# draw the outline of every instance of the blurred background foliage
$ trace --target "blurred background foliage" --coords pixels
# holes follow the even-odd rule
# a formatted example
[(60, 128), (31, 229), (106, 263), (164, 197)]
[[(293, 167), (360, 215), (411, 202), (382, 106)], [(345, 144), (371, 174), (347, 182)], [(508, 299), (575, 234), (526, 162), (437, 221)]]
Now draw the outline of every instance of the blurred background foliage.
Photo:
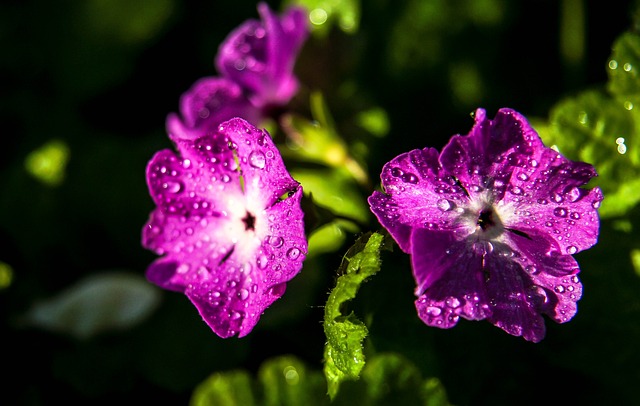
[(369, 329), (364, 348), (366, 361), (359, 380), (344, 382), (333, 404), (539, 404), (545, 402), (579, 404), (634, 404), (638, 399), (640, 323), (639, 153), (640, 61), (638, 6), (634, 1), (534, 0), (515, 2), (504, 0), (309, 0), (267, 1), (276, 11), (289, 4), (307, 5), (314, 30), (295, 67), (302, 86), (281, 123), (264, 123), (278, 141), (287, 165), (308, 193), (305, 212), (314, 229), (304, 270), (289, 284), (285, 296), (268, 309), (253, 332), (243, 339), (221, 339), (211, 332), (184, 295), (159, 290), (144, 280), (144, 270), (156, 256), (140, 247), (140, 231), (153, 207), (145, 185), (144, 167), (156, 150), (172, 147), (164, 131), (165, 115), (178, 109), (179, 96), (198, 78), (215, 74), (212, 60), (225, 36), (247, 18), (257, 18), (255, 0), (88, 0), (80, 1), (8, 0), (0, 4), (1, 85), (0, 116), (4, 127), (0, 155), (0, 303), (4, 378), (0, 395), (0, 403), (15, 405), (158, 402), (173, 404), (329, 404), (323, 372), (323, 307), (336, 281), (342, 257), (361, 232), (379, 229), (364, 200), (378, 184), (381, 165), (403, 151), (430, 146), (441, 148), (453, 134), (469, 132), (471, 111), (483, 106), (491, 117), (499, 107), (512, 107), (531, 119), (545, 140), (571, 158), (595, 163), (605, 195), (600, 241), (593, 249), (578, 254), (584, 290), (577, 316), (565, 326), (549, 322), (547, 337), (537, 345), (511, 336), (485, 322), (461, 322), (452, 330), (429, 329), (416, 316), (408, 257), (397, 250), (381, 252), (382, 267), (341, 310), (355, 314)]

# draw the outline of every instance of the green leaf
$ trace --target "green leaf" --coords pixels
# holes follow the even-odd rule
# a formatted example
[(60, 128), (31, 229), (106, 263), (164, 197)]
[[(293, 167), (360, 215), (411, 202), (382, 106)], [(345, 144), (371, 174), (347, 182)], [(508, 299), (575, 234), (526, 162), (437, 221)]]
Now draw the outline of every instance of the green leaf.
[(640, 201), (640, 194), (636, 193), (640, 185), (640, 83), (638, 72), (640, 65), (640, 36), (627, 31), (614, 42), (612, 54), (608, 63), (608, 76), (607, 91), (591, 90), (585, 91), (572, 98), (561, 101), (551, 111), (548, 125), (540, 124), (535, 126), (547, 145), (555, 145), (559, 151), (570, 159), (584, 161), (594, 165), (599, 175), (591, 184), (602, 187), (605, 198), (599, 211), (602, 218), (624, 215)]
[(449, 405), (445, 389), (437, 378), (424, 379), (415, 364), (399, 354), (393, 353), (384, 353), (372, 357), (362, 373), (363, 379), (366, 383), (368, 397), (372, 400), (372, 404), (420, 404), (434, 406), (442, 406)]
[(599, 176), (593, 180), (591, 185), (601, 187), (605, 197), (599, 212), (602, 217), (610, 217), (624, 214), (640, 201), (640, 194), (636, 193), (640, 185), (640, 150), (638, 146), (638, 113), (637, 109), (627, 110), (621, 102), (600, 91), (586, 91), (573, 98), (562, 101), (553, 108), (550, 115), (550, 123), (548, 128), (538, 127), (541, 136), (547, 145), (555, 145), (562, 154), (573, 160), (579, 160), (593, 164)]
[(309, 19), (312, 25), (313, 33), (322, 37), (326, 36), (333, 25), (337, 24), (342, 31), (349, 34), (357, 32), (359, 27), (360, 13), (360, 0), (291, 0), (286, 3), (300, 5), (306, 7), (309, 11)]
[(260, 368), (259, 373), (259, 380), (262, 385), (264, 397), (262, 405), (269, 406), (288, 406), (326, 404), (328, 400), (325, 393), (326, 386), (322, 374), (318, 371), (312, 370), (308, 370), (303, 363), (293, 356), (282, 356), (265, 361)]
[(192, 406), (249, 406), (253, 405), (270, 406), (281, 406), (314, 405), (329, 404), (325, 392), (325, 384), (321, 372), (314, 370), (310, 370), (299, 360), (293, 356), (279, 356), (265, 361), (259, 368), (257, 380), (253, 379), (246, 371), (238, 370), (213, 374), (198, 386), (193, 393), (190, 404)]
[(218, 373), (214, 374), (208, 378), (195, 389), (190, 402), (190, 406), (251, 406), (256, 404), (253, 393), (250, 375), (245, 371), (231, 371), (223, 373)]
[(368, 333), (366, 326), (352, 313), (343, 316), (341, 309), (344, 303), (354, 298), (360, 286), (365, 280), (379, 271), (380, 267), (380, 251), (384, 238), (380, 233), (367, 233), (359, 238), (351, 249), (346, 253), (339, 270), (339, 275), (335, 287), (330, 294), (325, 307), (324, 330), (327, 339), (324, 355), (324, 371), (327, 381), (329, 397), (334, 398), (338, 391), (340, 383), (346, 380), (357, 380), (365, 363), (365, 358), (363, 353), (362, 342)]
[(301, 116), (291, 114), (283, 116), (282, 123), (288, 139), (287, 148), (281, 148), (281, 152), (285, 158), (298, 160), (302, 162), (318, 163), (347, 173), (362, 185), (370, 186), (368, 175), (362, 164), (355, 159), (350, 153), (348, 146), (336, 131), (335, 124), (321, 92), (313, 92), (310, 97), (310, 105), (313, 121)]
[(640, 99), (640, 79), (639, 75), (640, 63), (640, 35), (628, 32), (623, 34), (614, 42), (611, 56), (608, 63), (608, 73), (609, 77), (608, 88), (611, 93), (619, 97), (629, 97), (635, 105)]

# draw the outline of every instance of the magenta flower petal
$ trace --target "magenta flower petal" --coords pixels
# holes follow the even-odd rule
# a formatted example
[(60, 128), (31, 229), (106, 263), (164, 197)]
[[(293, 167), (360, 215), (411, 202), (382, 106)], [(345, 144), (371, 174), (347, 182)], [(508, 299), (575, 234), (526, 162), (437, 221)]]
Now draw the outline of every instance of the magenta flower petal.
[(260, 3), (257, 7), (262, 20), (248, 20), (229, 34), (227, 38), (221, 45), (215, 61), (216, 67), (221, 74), (239, 84), (248, 91), (249, 97), (256, 107), (263, 108), (270, 105), (283, 105), (289, 102), (298, 89), (298, 83), (293, 71), (297, 55), (308, 36), (309, 30), (305, 9), (291, 6), (279, 19), (270, 9), (266, 3)]
[(237, 118), (222, 123), (218, 128), (196, 139), (180, 139), (176, 141), (179, 156), (168, 150), (158, 152), (147, 165), (147, 183), (156, 207), (142, 233), (142, 245), (162, 256), (147, 269), (147, 278), (161, 287), (185, 293), (197, 308), (203, 318), (216, 334), (222, 337), (243, 336), (251, 331), (265, 309), (284, 293), (287, 282), (299, 272), (306, 255), (307, 247), (301, 207), (302, 188), (288, 173), (277, 149), (266, 131), (257, 129), (243, 119)]
[(167, 117), (166, 127), (170, 138), (174, 140), (183, 139), (189, 139), (193, 140), (215, 130), (219, 124), (232, 118), (241, 117), (255, 125), (259, 125), (262, 119), (260, 111), (253, 106), (245, 96), (241, 87), (237, 84), (225, 78), (207, 77), (199, 80), (186, 92), (180, 98), (180, 115), (173, 113)]
[(510, 109), (501, 109), (493, 120), (486, 119), (485, 110), (477, 109), (475, 116), (475, 125), (467, 136), (455, 135), (439, 154), (433, 149), (415, 150), (398, 156), (384, 166), (381, 176), (384, 192), (374, 192), (369, 201), (372, 211), (405, 252), (411, 254), (413, 271), (417, 286), (416, 290), (418, 314), (426, 324), (443, 328), (453, 327), (461, 317), (470, 320), (485, 319), (511, 334), (536, 342), (541, 340), (545, 333), (543, 313), (561, 324), (575, 316), (583, 288), (578, 278), (579, 267), (572, 255), (596, 244), (599, 228), (598, 208), (603, 197), (599, 188), (587, 189), (582, 188), (596, 173), (592, 165), (568, 160), (556, 151), (545, 147), (537, 134), (522, 115)]

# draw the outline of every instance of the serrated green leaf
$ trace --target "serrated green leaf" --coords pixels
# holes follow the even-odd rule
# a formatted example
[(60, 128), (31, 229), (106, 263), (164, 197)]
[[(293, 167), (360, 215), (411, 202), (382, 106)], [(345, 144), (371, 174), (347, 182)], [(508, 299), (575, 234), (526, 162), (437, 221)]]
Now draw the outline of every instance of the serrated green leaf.
[(559, 102), (552, 110), (548, 127), (536, 126), (546, 145), (555, 145), (561, 153), (571, 159), (587, 162), (594, 165), (599, 175), (590, 185), (596, 185), (602, 188), (605, 198), (599, 211), (602, 217), (621, 215), (640, 202), (640, 195), (637, 191), (640, 186), (640, 150), (638, 143), (638, 125), (640, 121), (638, 109), (627, 109), (623, 103), (601, 91), (584, 91), (576, 97)]
[(353, 313), (343, 316), (341, 308), (344, 303), (354, 298), (361, 284), (380, 270), (380, 249), (384, 239), (383, 235), (376, 233), (367, 233), (359, 238), (354, 245), (343, 258), (335, 288), (331, 291), (325, 307), (324, 330), (327, 339), (324, 356), (324, 371), (327, 381), (329, 397), (334, 398), (338, 391), (340, 383), (346, 380), (357, 380), (366, 361), (363, 353), (362, 342), (368, 333), (366, 326)]
[(253, 394), (250, 375), (245, 371), (238, 370), (214, 374), (201, 383), (195, 390), (190, 401), (190, 406), (251, 406), (256, 404)]

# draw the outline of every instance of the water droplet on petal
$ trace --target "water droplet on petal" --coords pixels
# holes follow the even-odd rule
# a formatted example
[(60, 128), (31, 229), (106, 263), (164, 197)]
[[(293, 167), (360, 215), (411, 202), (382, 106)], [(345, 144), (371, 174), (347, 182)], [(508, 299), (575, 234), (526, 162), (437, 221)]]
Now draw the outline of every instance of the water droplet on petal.
[(555, 192), (551, 194), (551, 199), (556, 202), (559, 203), (560, 203), (564, 200), (562, 196), (559, 194)]
[(567, 253), (571, 255), (575, 254), (578, 250), (576, 246), (571, 245), (566, 248)]
[(451, 210), (454, 206), (454, 204), (450, 201), (446, 199), (440, 199), (437, 203), (437, 207), (441, 210), (443, 211), (447, 211)]
[(513, 187), (512, 187), (510, 191), (514, 194), (516, 195), (520, 195), (524, 192), (523, 191), (520, 187), (515, 186)]
[(246, 289), (240, 289), (238, 293), (238, 297), (242, 300), (246, 300), (249, 295), (249, 291)]
[(284, 245), (284, 240), (282, 237), (278, 236), (270, 236), (268, 239), (268, 243), (273, 246), (277, 248), (282, 247), (283, 243)]
[(289, 249), (287, 253), (287, 255), (290, 259), (294, 260), (298, 258), (299, 256), (301, 251), (298, 248), (294, 247), (290, 249)]
[(461, 303), (460, 302), (456, 297), (448, 297), (445, 302), (447, 306), (452, 307), (450, 308), (455, 308), (459, 307)]
[(534, 275), (538, 273), (538, 271), (536, 267), (532, 265), (528, 265), (523, 269), (525, 269), (525, 273), (526, 272), (529, 274)]
[(524, 181), (528, 180), (529, 177), (528, 176), (526, 173), (520, 173), (517, 177), (519, 180)]
[(254, 167), (259, 169), (263, 169), (265, 167), (266, 161), (265, 154), (260, 151), (253, 151), (249, 156), (249, 161), (250, 165)]
[(557, 293), (561, 293), (565, 292), (565, 287), (562, 285), (557, 285), (554, 289)]
[(570, 215), (570, 216), (572, 219), (577, 220), (581, 218), (581, 217), (580, 213), (576, 212), (572, 212)]
[(405, 182), (414, 184), (418, 183), (418, 179), (417, 176), (412, 173), (406, 173), (402, 175), (402, 180)]
[(391, 175), (395, 177), (400, 177), (405, 173), (399, 168), (395, 167), (391, 169)]
[(241, 318), (243, 315), (243, 313), (238, 311), (232, 311), (230, 314), (230, 318), (233, 320), (237, 320)]
[(441, 314), (442, 310), (440, 307), (434, 306), (428, 306), (426, 310), (428, 314), (435, 316), (439, 316)]
[(162, 188), (166, 190), (171, 193), (177, 193), (181, 191), (183, 187), (182, 183), (181, 182), (173, 181), (168, 181), (162, 184)]
[(567, 191), (565, 195), (570, 202), (575, 202), (580, 198), (581, 194), (580, 189), (576, 187), (573, 187)]
[(268, 258), (264, 255), (260, 255), (257, 260), (257, 264), (258, 268), (263, 269), (264, 269), (267, 267), (268, 263)]
[(567, 217), (568, 211), (567, 213), (567, 209), (562, 207), (557, 207), (559, 208), (555, 208), (553, 212), (555, 216), (564, 218)]

